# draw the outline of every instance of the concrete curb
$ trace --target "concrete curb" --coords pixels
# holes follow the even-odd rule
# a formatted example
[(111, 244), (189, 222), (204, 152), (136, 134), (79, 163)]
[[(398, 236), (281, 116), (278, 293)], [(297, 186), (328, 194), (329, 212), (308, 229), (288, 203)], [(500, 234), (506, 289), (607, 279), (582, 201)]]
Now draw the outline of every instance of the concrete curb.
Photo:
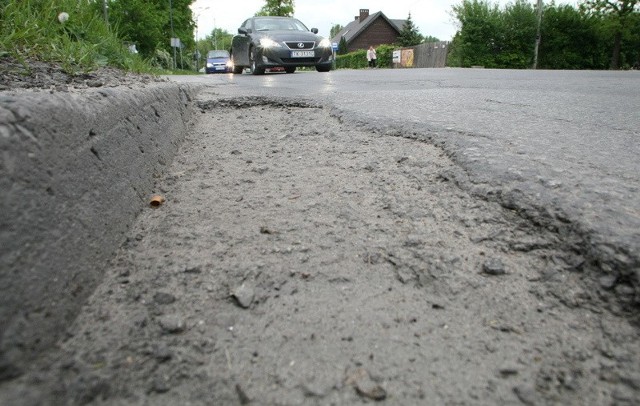
[(172, 160), (188, 128), (191, 101), (198, 88), (170, 83), (159, 83), (139, 89), (108, 88), (79, 93), (57, 93), (39, 92), (0, 96), (0, 251), (0, 381), (19, 375), (26, 364), (55, 343), (100, 281), (106, 265), (119, 245), (123, 243), (127, 230), (148, 201), (154, 182)]

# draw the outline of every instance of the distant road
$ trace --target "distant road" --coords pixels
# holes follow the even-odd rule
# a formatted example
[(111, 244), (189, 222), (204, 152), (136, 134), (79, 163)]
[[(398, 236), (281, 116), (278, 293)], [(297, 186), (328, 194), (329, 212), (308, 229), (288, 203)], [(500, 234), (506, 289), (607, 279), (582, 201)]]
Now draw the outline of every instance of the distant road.
[[(640, 71), (533, 71), (466, 69), (413, 69), (399, 70), (377, 69), (373, 70), (341, 70), (328, 73), (300, 72), (294, 74), (240, 75), (209, 75), (173, 77), (174, 80), (203, 82), (214, 86), (221, 97), (255, 96), (284, 97), (301, 97), (333, 106), (338, 114), (381, 131), (427, 138), (436, 143), (459, 164), (461, 171), (455, 179), (479, 195), (499, 201), (546, 227), (553, 227), (566, 234), (573, 247), (584, 253), (586, 265), (616, 274), (616, 278), (632, 285), (638, 297), (640, 258)], [(300, 126), (313, 125), (301, 119)]]

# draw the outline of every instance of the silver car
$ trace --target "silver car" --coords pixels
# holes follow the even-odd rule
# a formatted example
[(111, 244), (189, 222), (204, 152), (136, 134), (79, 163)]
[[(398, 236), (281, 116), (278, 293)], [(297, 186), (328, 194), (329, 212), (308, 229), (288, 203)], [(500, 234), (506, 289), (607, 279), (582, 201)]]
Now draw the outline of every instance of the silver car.
[(318, 31), (315, 27), (310, 30), (301, 22), (295, 18), (270, 16), (268, 17), (255, 17), (247, 19), (238, 30), (238, 34), (233, 37), (231, 55), (234, 73), (241, 74), (246, 67), (255, 75), (263, 74), (268, 69), (283, 69), (288, 73), (294, 73), (297, 67), (315, 67), (318, 72), (330, 72), (333, 62), (333, 51), (330, 41), (318, 35)]

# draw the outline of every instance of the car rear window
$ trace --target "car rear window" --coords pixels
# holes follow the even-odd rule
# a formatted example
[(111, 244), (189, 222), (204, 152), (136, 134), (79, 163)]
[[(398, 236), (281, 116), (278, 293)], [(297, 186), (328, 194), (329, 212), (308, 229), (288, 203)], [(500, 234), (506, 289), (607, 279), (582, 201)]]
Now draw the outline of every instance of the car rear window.
[(213, 51), (209, 51), (207, 57), (210, 58), (224, 58), (229, 57), (229, 55), (228, 51), (224, 50), (211, 50)]

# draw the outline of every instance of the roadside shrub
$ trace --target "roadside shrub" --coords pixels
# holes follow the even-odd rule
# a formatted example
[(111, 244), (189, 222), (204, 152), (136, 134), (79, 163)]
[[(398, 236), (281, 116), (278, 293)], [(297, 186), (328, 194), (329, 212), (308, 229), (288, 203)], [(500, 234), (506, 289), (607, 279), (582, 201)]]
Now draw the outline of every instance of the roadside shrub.
[(163, 49), (157, 48), (154, 56), (151, 62), (152, 66), (159, 69), (165, 69), (170, 70), (173, 64), (172, 55), (167, 51)]
[(359, 50), (342, 55), (336, 55), (336, 69), (358, 69), (367, 68), (368, 64), (366, 57), (366, 50)]
[(376, 48), (377, 60), (377, 66), (382, 68), (385, 67), (392, 67), (393, 55), (393, 50), (398, 48), (393, 45), (381, 45)]
[[(362, 69), (368, 67), (367, 55), (367, 50), (359, 50), (342, 55), (336, 55), (336, 69)], [(392, 57), (393, 51), (396, 47), (392, 45), (381, 45), (376, 48), (377, 62), (377, 66), (381, 68), (392, 67)]]

